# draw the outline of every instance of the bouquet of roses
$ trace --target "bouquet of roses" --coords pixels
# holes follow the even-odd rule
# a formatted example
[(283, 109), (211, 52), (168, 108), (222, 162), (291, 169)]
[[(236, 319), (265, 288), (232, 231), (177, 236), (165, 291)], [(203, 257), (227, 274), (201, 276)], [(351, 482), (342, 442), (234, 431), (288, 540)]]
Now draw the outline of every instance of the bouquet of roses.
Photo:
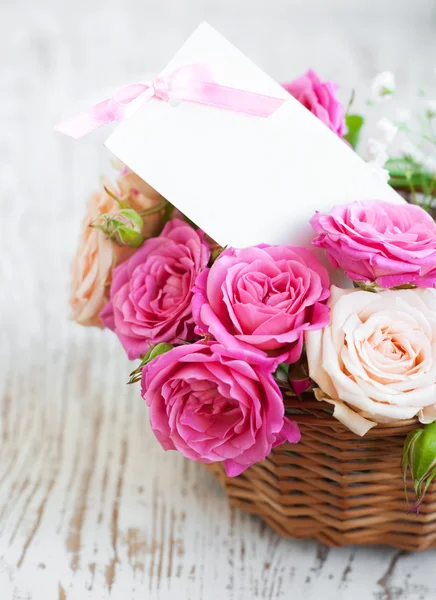
[[(436, 192), (436, 161), (420, 147), (409, 144), (399, 157), (388, 155), (387, 145), (396, 133), (413, 134), (408, 125), (384, 119), (378, 124), (385, 141), (371, 139), (368, 144), (370, 164), (414, 202), (394, 205), (374, 200), (337, 206), (328, 214), (316, 213), (310, 221), (314, 231), (313, 249), (292, 245), (274, 246), (263, 244), (247, 248), (221, 248), (127, 167), (121, 169), (115, 187), (104, 181), (101, 190), (91, 197), (74, 266), (71, 302), (74, 317), (80, 324), (107, 327), (117, 335), (129, 358), (142, 361), (131, 375), (131, 383), (141, 380), (141, 393), (149, 408), (151, 427), (164, 450), (177, 450), (188, 458), (206, 463), (222, 462), (228, 476), (236, 476), (255, 463), (266, 459), (272, 448), (285, 442), (297, 444), (300, 438), (298, 423), (285, 415), (285, 396), (302, 394), (312, 389), (317, 399), (331, 404), (334, 416), (360, 437), (379, 423), (389, 423), (417, 417), (425, 425), (436, 421), (436, 227), (430, 212)], [(284, 87), (348, 144), (355, 146), (364, 119), (345, 110), (336, 97), (336, 84), (322, 82), (312, 70)], [(411, 467), (419, 500), (435, 473), (434, 432), (430, 424), (427, 429), (417, 429), (406, 441), (403, 469)], [(373, 82), (374, 99), (387, 99), (395, 91), (391, 74), (382, 74)], [(332, 285), (320, 251), (325, 251), (331, 266), (347, 274), (351, 285), (343, 289)], [(428, 105), (422, 143), (436, 143), (431, 130), (436, 112)]]

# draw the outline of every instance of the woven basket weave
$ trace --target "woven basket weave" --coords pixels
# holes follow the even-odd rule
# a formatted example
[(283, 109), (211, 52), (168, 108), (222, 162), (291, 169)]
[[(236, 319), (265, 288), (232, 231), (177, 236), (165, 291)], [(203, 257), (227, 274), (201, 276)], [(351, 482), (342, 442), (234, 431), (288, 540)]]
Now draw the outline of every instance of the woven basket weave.
[(284, 444), (274, 449), (266, 460), (253, 466), (237, 478), (228, 478), (220, 463), (207, 466), (215, 475), (229, 497), (231, 505), (259, 516), (281, 535), (297, 538), (314, 538), (329, 546), (339, 546), (351, 544), (384, 544), (407, 550), (421, 550), (436, 547), (436, 486), (431, 486), (418, 515), (407, 513), (410, 507), (406, 502), (401, 472), (402, 448), (406, 435), (417, 426), (416, 419), (375, 427), (361, 439), (332, 417), (330, 405), (314, 400), (313, 395), (308, 394), (301, 400), (286, 400), (286, 414), (298, 421), (302, 436), (298, 445)]

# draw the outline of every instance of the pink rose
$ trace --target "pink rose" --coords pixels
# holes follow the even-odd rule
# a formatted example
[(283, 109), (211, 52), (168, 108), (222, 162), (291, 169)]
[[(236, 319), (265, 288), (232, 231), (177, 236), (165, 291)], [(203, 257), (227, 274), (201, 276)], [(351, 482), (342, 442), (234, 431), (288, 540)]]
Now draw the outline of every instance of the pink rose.
[(100, 315), (103, 324), (114, 331), (123, 345), (130, 359), (134, 359), (147, 352), (150, 345), (159, 342), (176, 342), (181, 340), (191, 340), (194, 335), (194, 323), (191, 310), (192, 288), (197, 276), (207, 265), (210, 254), (209, 248), (203, 240), (203, 235), (195, 230), (189, 224), (174, 218), (167, 223), (159, 237), (147, 240), (131, 258), (114, 269), (109, 301)]
[(329, 215), (315, 214), (310, 223), (318, 235), (313, 241), (314, 245), (327, 251), (328, 258), (334, 267), (343, 269), (350, 278), (355, 281), (372, 282), (383, 288), (397, 287), (406, 284), (414, 284), (420, 287), (436, 287), (436, 225), (430, 215), (420, 207), (405, 203), (400, 205), (383, 202), (357, 202), (334, 207)]
[(304, 330), (323, 327), (329, 320), (329, 310), (325, 303), (329, 295), (329, 278), (326, 270), (318, 261), (310, 250), (296, 246), (261, 246), (239, 249), (229, 249), (223, 252), (211, 267), (199, 276), (194, 289), (193, 312), (199, 331), (212, 335), (216, 340), (230, 348), (236, 347), (266, 352), (288, 363), (296, 362), (301, 355)]
[(142, 396), (150, 408), (150, 422), (157, 439), (165, 450), (177, 450), (188, 458), (205, 463), (223, 462), (227, 476), (236, 476), (253, 464), (265, 459), (273, 447), (285, 442), (297, 443), (301, 437), (297, 424), (284, 416), (284, 405), (281, 393), (271, 374), (276, 362), (255, 353), (228, 349), (216, 342), (198, 343), (179, 346), (157, 357), (144, 367), (142, 374)]
[(285, 89), (319, 119), (330, 129), (340, 137), (344, 136), (345, 130), (344, 108), (336, 97), (336, 92), (338, 85), (332, 82), (322, 82), (318, 76), (312, 69), (305, 74), (292, 82), (283, 84)]

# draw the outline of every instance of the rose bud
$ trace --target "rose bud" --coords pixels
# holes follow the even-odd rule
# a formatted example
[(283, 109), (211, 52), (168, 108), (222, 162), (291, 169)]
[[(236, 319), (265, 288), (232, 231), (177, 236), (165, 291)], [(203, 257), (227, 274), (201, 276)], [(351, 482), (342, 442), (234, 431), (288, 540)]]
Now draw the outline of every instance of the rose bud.
[(144, 223), (141, 214), (130, 208), (123, 208), (117, 212), (112, 214), (110, 213), (101, 215), (98, 219), (91, 224), (91, 227), (99, 229), (113, 242), (121, 246), (138, 247), (143, 243), (144, 239), (142, 232)]
[(410, 512), (418, 513), (426, 492), (431, 482), (436, 474), (436, 422), (433, 422), (411, 432), (407, 437), (404, 445), (403, 452), (402, 468), (406, 494), (407, 495), (406, 481), (407, 477), (407, 471), (409, 468), (412, 478), (416, 497), (416, 501)]
[(309, 390), (313, 383), (308, 374), (307, 364), (303, 364), (302, 360), (289, 366), (288, 376), (289, 382), (291, 386), (293, 391), (296, 395), (300, 395)]

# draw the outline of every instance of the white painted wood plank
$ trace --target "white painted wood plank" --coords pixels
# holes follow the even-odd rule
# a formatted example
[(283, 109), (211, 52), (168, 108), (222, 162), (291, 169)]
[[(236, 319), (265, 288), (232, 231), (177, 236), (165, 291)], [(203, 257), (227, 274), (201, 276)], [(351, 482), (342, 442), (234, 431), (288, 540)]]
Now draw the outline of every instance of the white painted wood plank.
[(209, 600), (296, 599), (417, 600), (434, 597), (436, 589), (432, 568), (436, 553), (406, 554), (385, 548), (352, 548), (328, 550), (313, 541), (299, 542), (279, 538), (260, 521), (228, 507), (224, 493), (205, 470), (173, 453), (163, 453), (148, 428), (146, 408), (136, 390), (124, 385), (130, 368), (115, 338), (111, 334), (82, 329), (66, 321), (69, 269), (85, 199), (106, 166), (108, 155), (101, 145), (105, 131), (74, 144), (50, 131), (59, 117), (97, 97), (99, 92), (162, 66), (202, 18), (208, 20), (278, 80), (291, 79), (309, 66), (344, 83), (344, 99), (357, 81), (360, 92), (378, 69), (393, 68), (400, 79), (399, 105), (412, 99), (412, 90), (426, 82), (436, 98), (436, 77), (432, 81), (435, 51), (434, 1), (354, 3), (343, 0), (255, 0), (187, 1), (115, 0), (39, 0), (4, 1), (0, 4), (0, 275), (0, 600), (81, 600), (106, 598), (120, 600)]

